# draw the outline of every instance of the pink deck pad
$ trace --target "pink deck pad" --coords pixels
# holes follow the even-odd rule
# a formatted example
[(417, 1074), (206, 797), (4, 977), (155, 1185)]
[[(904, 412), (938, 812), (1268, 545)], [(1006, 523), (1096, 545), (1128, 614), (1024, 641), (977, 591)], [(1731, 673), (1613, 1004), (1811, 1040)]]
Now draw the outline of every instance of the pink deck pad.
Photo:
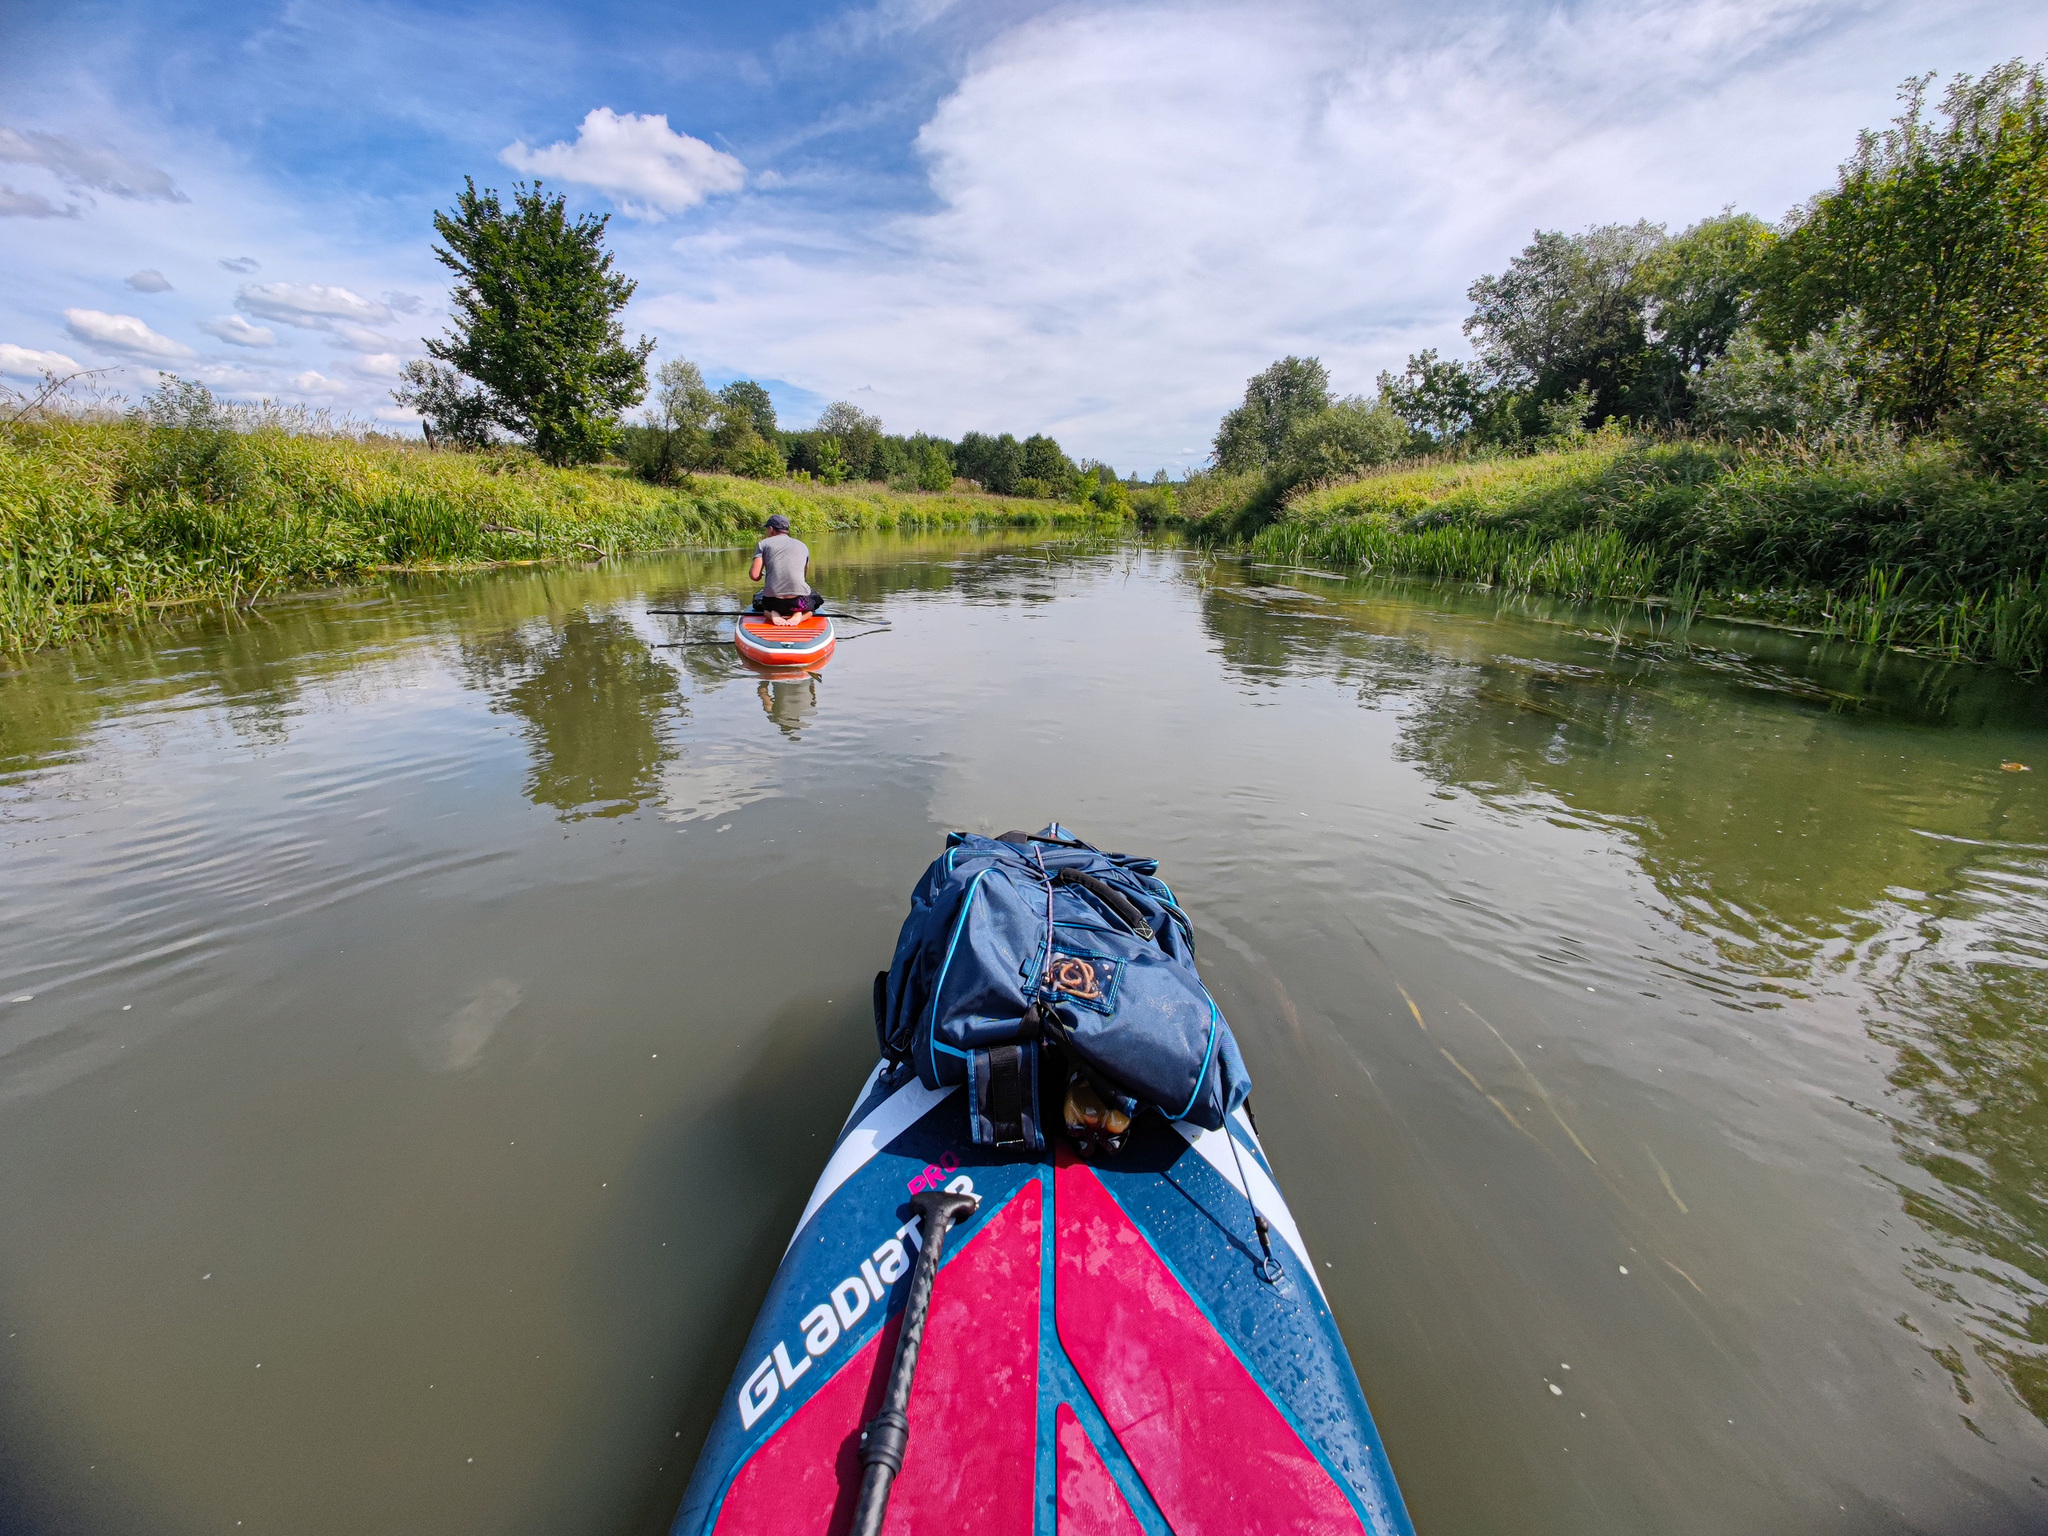
[[(895, 1483), (883, 1530), (891, 1536), (1031, 1536), (1037, 1414), (1042, 1202), (1040, 1182), (1033, 1178), (998, 1212), (981, 1223), (938, 1274), (911, 1401), (905, 1466)], [(862, 1470), (858, 1460), (859, 1427), (878, 1411), (900, 1331), (900, 1317), (862, 1348), (747, 1461), (734, 1479), (716, 1522), (718, 1536), (785, 1536), (848, 1531)]]
[(1071, 1406), (1062, 1402), (1056, 1414), (1058, 1536), (1143, 1536), (1142, 1529)]
[(1176, 1536), (1365, 1536), (1361, 1520), (1332, 1479), (1090, 1169), (1062, 1152), (1055, 1176), (1055, 1317), (1060, 1343)]

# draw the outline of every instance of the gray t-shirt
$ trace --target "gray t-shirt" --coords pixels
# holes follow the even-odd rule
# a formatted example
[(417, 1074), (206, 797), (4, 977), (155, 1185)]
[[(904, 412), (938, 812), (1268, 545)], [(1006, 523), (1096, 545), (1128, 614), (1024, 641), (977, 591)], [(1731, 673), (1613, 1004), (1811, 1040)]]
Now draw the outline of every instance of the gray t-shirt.
[(804, 577), (810, 554), (807, 546), (790, 534), (778, 534), (764, 538), (758, 543), (755, 554), (763, 561), (763, 593), (770, 597), (791, 597), (808, 595), (811, 591)]

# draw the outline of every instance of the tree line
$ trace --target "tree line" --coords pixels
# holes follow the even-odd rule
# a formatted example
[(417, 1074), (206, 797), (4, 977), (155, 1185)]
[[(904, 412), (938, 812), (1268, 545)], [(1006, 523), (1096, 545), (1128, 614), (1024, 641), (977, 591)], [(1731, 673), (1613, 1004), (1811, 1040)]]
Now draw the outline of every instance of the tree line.
[(1904, 83), (1901, 113), (1886, 130), (1864, 132), (1834, 184), (1775, 225), (1731, 209), (1675, 233), (1648, 221), (1537, 234), (1501, 273), (1482, 276), (1468, 288), (1471, 362), (1424, 351), (1379, 377), (1374, 397), (1334, 398), (1321, 361), (1288, 356), (1256, 375), (1216, 433), (1211, 461), (1218, 474), (1266, 476), (1270, 495), (1417, 454), (1540, 446), (1569, 441), (1596, 423), (1819, 443), (1877, 433), (1954, 436), (1992, 473), (2048, 468), (2048, 96), (2041, 67), (2015, 60), (1974, 77), (1958, 74), (1930, 112), (1931, 74)]
[(508, 435), (554, 466), (588, 463), (616, 455), (652, 484), (674, 484), (696, 470), (821, 483), (884, 482), (898, 489), (948, 490), (961, 478), (995, 494), (1087, 501), (1106, 511), (1129, 511), (1129, 490), (1107, 464), (1075, 462), (1051, 436), (968, 433), (957, 442), (927, 434), (889, 434), (879, 418), (844, 400), (830, 404), (812, 429), (783, 430), (766, 387), (744, 378), (712, 391), (695, 363), (677, 358), (659, 368), (650, 405), (640, 421), (627, 423), (623, 413), (648, 397), (647, 363), (657, 344), (645, 335), (629, 345), (618, 318), (637, 285), (616, 271), (604, 241), (609, 215), (569, 218), (564, 196), (547, 194), (540, 183), (516, 185), (510, 203), (468, 178), (452, 212), (436, 212), (434, 256), (454, 273), (450, 333), (425, 343), (429, 358), (407, 362), (393, 399), (419, 413), (429, 441), (453, 448), (480, 448)]
[(970, 433), (955, 441), (925, 433), (890, 434), (879, 417), (843, 400), (828, 405), (813, 428), (781, 429), (768, 391), (754, 380), (739, 380), (713, 392), (694, 363), (678, 358), (662, 365), (644, 421), (622, 427), (623, 456), (638, 474), (656, 484), (672, 484), (695, 471), (716, 471), (754, 478), (784, 478), (833, 485), (854, 481), (882, 482), (903, 490), (947, 491), (960, 478), (995, 494), (1055, 499), (1079, 497), (1104, 503), (1115, 498), (1116, 471), (1093, 461), (1077, 464), (1052, 436)]

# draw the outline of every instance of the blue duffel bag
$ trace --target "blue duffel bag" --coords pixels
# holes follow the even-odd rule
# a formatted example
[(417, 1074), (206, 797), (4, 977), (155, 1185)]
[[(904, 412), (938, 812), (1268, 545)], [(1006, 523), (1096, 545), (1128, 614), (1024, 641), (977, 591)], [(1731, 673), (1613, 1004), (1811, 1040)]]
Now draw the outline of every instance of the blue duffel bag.
[(912, 1066), (927, 1088), (965, 1085), (975, 1143), (1038, 1150), (1045, 1144), (1039, 1080), (1051, 1050), (1105, 1099), (1131, 1112), (1147, 1108), (1213, 1130), (1249, 1096), (1250, 1080), (1229, 1028), (1195, 969), (1191, 925), (1151, 859), (1101, 852), (1054, 824), (1036, 834), (1006, 833), (998, 839), (956, 832), (915, 888), (890, 969), (876, 978), (875, 1018), (883, 1056)]

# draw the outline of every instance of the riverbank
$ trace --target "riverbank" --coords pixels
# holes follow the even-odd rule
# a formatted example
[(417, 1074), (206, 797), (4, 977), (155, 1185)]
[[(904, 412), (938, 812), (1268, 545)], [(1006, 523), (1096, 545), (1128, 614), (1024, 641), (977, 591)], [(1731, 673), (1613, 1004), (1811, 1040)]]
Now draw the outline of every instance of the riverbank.
[(384, 440), (58, 419), (0, 429), (0, 651), (20, 652), (61, 641), (98, 625), (206, 605), (247, 603), (267, 594), (359, 580), (385, 570), (466, 567), (535, 559), (587, 559), (734, 539), (757, 528), (770, 512), (784, 512), (797, 532), (1094, 524), (1103, 516), (1070, 503), (982, 495), (785, 484), (700, 474), (679, 487), (656, 488), (613, 466), (557, 471), (518, 451), (464, 453)]
[(1255, 485), (1214, 503), (1193, 526), (1200, 535), (1240, 540), (1261, 557), (1464, 581), (1585, 598), (1662, 602), (1680, 609), (1765, 621), (2039, 674), (2048, 662), (2048, 483), (2031, 475), (1999, 479), (1970, 466), (1959, 449), (1941, 442), (1861, 444), (1822, 451), (1644, 439), (1609, 432), (1576, 446), (1536, 454), (1384, 468), (1345, 482), (1296, 492), (1256, 531), (1246, 527)]

